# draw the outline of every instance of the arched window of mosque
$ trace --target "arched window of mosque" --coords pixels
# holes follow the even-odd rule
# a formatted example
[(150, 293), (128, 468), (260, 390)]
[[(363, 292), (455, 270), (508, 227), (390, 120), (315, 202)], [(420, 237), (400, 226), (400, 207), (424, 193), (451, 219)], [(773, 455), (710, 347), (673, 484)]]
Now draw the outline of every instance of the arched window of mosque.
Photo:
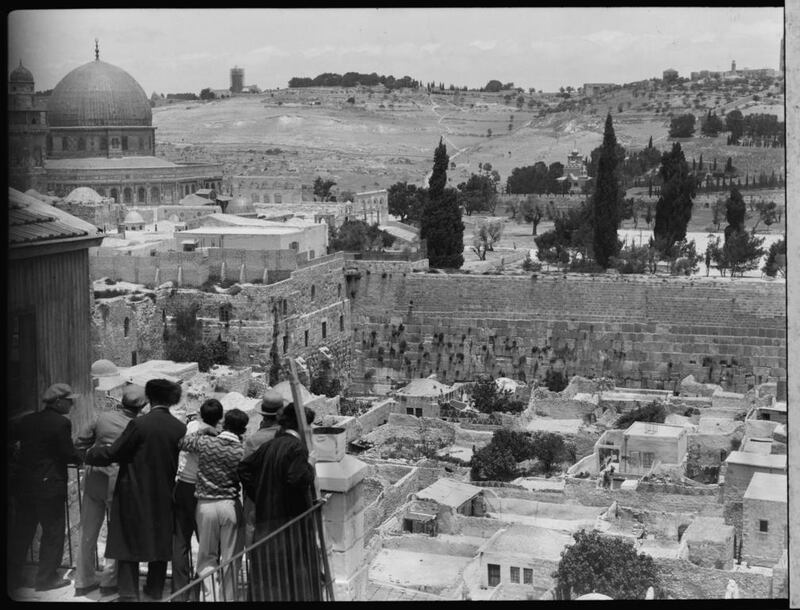
[(294, 241), (290, 243), (290, 249), (297, 250), (299, 250), (299, 242), (295, 241)]
[(122, 150), (128, 150), (128, 136), (122, 136)]
[(116, 149), (120, 147), (120, 139), (117, 137), (112, 137), (111, 142), (111, 148)]
[(311, 285), (311, 299), (313, 300), (315, 297), (315, 285)]
[(119, 201), (119, 196), (118, 191), (116, 188), (112, 188), (111, 191), (111, 197), (114, 201), (116, 203), (120, 202)]
[(34, 125), (38, 124), (37, 123), (37, 120), (35, 116), (33, 116), (31, 120), (31, 124)]
[(146, 200), (146, 189), (142, 187), (140, 187), (137, 192), (137, 201), (140, 203), (144, 203)]
[(106, 189), (104, 188), (98, 188), (97, 191), (100, 196), (105, 198), (106, 196)]
[(107, 150), (108, 146), (108, 141), (106, 136), (101, 136), (100, 141), (100, 150)]
[(158, 203), (160, 203), (160, 192), (158, 187), (152, 187), (151, 190), (151, 202)]
[(126, 317), (123, 324), (124, 337), (128, 337), (130, 328), (130, 318)]
[(52, 136), (48, 135), (46, 138), (46, 145), (48, 153), (53, 151), (53, 140)]
[(282, 195), (279, 193), (275, 193), (274, 196), (274, 203), (278, 204), (282, 203)]
[(81, 151), (85, 150), (86, 148), (86, 142), (84, 138), (79, 136), (77, 144), (77, 149)]
[(126, 203), (132, 203), (133, 193), (132, 194), (132, 189), (130, 187), (126, 187), (123, 192), (123, 202)]

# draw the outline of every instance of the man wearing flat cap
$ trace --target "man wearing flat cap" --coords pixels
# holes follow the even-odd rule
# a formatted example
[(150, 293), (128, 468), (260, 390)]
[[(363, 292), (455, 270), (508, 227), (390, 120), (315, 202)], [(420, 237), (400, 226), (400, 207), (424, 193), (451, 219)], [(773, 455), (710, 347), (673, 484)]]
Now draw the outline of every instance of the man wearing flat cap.
[[(111, 512), (113, 494), (119, 469), (118, 463), (107, 466), (87, 466), (85, 473), (83, 497), (81, 508), (80, 535), (76, 563), (75, 594), (79, 598), (99, 587), (101, 595), (109, 595), (117, 592), (117, 564), (114, 559), (106, 558), (103, 571), (98, 582), (95, 571), (95, 556), (100, 529), (107, 514)], [(75, 448), (83, 454), (92, 446), (110, 446), (119, 438), (129, 423), (139, 415), (148, 401), (143, 387), (129, 383), (124, 389), (120, 407), (103, 411), (79, 433)]]
[[(287, 402), (278, 391), (268, 388), (265, 392), (260, 405), (261, 421), (259, 429), (246, 438), (244, 444), (244, 459), (253, 453), (262, 445), (273, 438), (280, 428), (277, 420), (278, 414), (282, 408)], [(253, 541), (255, 526), (255, 505), (251, 497), (244, 495), (243, 510), (245, 518), (245, 545), (249, 546)]]
[(90, 448), (86, 455), (86, 463), (93, 465), (106, 466), (112, 463), (119, 463), (119, 471), (113, 497), (106, 550), (106, 556), (117, 560), (119, 598), (121, 602), (139, 601), (139, 562), (148, 562), (147, 578), (143, 593), (152, 600), (162, 599), (167, 563), (172, 559), (173, 519), (172, 491), (178, 465), (179, 441), (185, 434), (186, 426), (171, 414), (169, 408), (179, 403), (181, 398), (181, 386), (166, 379), (152, 379), (145, 384), (145, 393), (150, 405), (149, 412), (130, 421), (121, 435), (111, 446)]
[(68, 417), (77, 396), (66, 383), (55, 383), (42, 394), (43, 410), (24, 416), (11, 431), (11, 439), (19, 443), (18, 464), (20, 468), (17, 480), (11, 481), (17, 496), (15, 518), (8, 545), (8, 572), (10, 589), (22, 586), (22, 568), (27, 550), (33, 540), (37, 525), (41, 525), (42, 533), (39, 548), (39, 563), (35, 583), (36, 591), (45, 591), (69, 585), (71, 581), (61, 578), (58, 572), (62, 560), (65, 534), (65, 504), (67, 496), (67, 464), (80, 464), (80, 457), (72, 442), (71, 423)]

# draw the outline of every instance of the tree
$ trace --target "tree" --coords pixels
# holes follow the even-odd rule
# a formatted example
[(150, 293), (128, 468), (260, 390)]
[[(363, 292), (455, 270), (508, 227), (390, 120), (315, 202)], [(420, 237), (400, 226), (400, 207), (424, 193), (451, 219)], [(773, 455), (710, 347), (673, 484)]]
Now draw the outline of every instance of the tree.
[(663, 184), (660, 197), (657, 202), (654, 229), (654, 234), (657, 250), (662, 253), (666, 253), (674, 243), (685, 238), (687, 228), (692, 212), (693, 199), (696, 189), (696, 177), (690, 173), (680, 143), (675, 142), (671, 151), (662, 155), (661, 167), (659, 171)]
[(701, 133), (706, 136), (712, 137), (716, 137), (720, 131), (723, 131), (725, 126), (720, 118), (709, 110), (701, 127)]
[(723, 197), (718, 197), (711, 206), (712, 214), (712, 222), (715, 226), (715, 230), (719, 231), (719, 226), (721, 223), (723, 213), (726, 208), (726, 201)]
[(622, 429), (628, 428), (633, 423), (638, 421), (640, 422), (663, 423), (666, 417), (665, 407), (656, 401), (654, 401), (648, 404), (638, 407), (624, 414), (618, 419), (615, 428)]
[(202, 89), (199, 96), (201, 100), (211, 100), (216, 99), (216, 95), (215, 94), (211, 89), (212, 88), (206, 88)]
[(777, 207), (775, 201), (769, 201), (759, 200), (755, 205), (756, 211), (758, 212), (759, 218), (755, 225), (753, 226), (752, 231), (755, 232), (757, 226), (761, 222), (768, 226), (777, 221)]
[(732, 279), (738, 273), (741, 277), (747, 271), (757, 269), (760, 259), (764, 256), (765, 252), (762, 246), (764, 242), (765, 238), (760, 238), (747, 231), (738, 231), (726, 236), (726, 240), (722, 249), (724, 259), (731, 274)]
[(537, 431), (532, 434), (533, 456), (540, 461), (546, 475), (551, 472), (554, 463), (562, 461), (569, 456), (566, 455), (566, 446), (563, 438), (560, 434), (544, 431)]
[(786, 242), (785, 238), (771, 244), (769, 248), (764, 266), (762, 268), (763, 273), (770, 277), (774, 277), (779, 274), (784, 278), (786, 274)]
[(617, 233), (622, 195), (616, 171), (617, 165), (617, 142), (613, 127), (612, 117), (609, 112), (606, 121), (602, 149), (599, 160), (598, 173), (592, 198), (592, 218), (594, 257), (596, 262), (604, 268), (608, 268), (610, 264), (610, 258), (617, 254), (620, 246)]
[(481, 261), (485, 260), (487, 251), (493, 251), (493, 245), (499, 240), (502, 235), (503, 226), (501, 221), (493, 221), (491, 222), (484, 222), (480, 223), (475, 227), (472, 240), (472, 249), (478, 256)]
[(472, 481), (483, 481), (487, 480), (502, 481), (508, 481), (517, 477), (517, 464), (510, 449), (491, 443), (473, 453), (470, 463), (470, 476)]
[(726, 218), (728, 225), (725, 230), (726, 241), (730, 234), (736, 233), (744, 231), (746, 216), (747, 218), (747, 209), (743, 198), (737, 187), (732, 187), (729, 197), (726, 202)]
[(463, 263), (463, 232), (464, 228), (458, 203), (458, 197), (455, 189), (446, 189), (447, 169), (449, 162), (445, 144), (441, 138), (435, 151), (433, 171), (429, 180), (428, 199), (426, 203), (421, 221), (420, 238), (427, 240), (427, 249), (430, 266), (434, 268), (460, 268)]
[(379, 251), (393, 243), (395, 238), (390, 234), (380, 229), (376, 223), (371, 225), (361, 220), (347, 220), (337, 229), (330, 227), (329, 232), (329, 248), (331, 252), (340, 251), (352, 252), (373, 251)]
[(694, 127), (696, 119), (693, 114), (684, 114), (672, 118), (670, 123), (669, 134), (669, 138), (688, 138), (693, 136), (696, 127)]
[(174, 314), (175, 331), (171, 333), (165, 333), (165, 354), (168, 359), (179, 362), (197, 362), (200, 371), (205, 372), (214, 364), (224, 364), (228, 363), (227, 344), (219, 337), (215, 340), (203, 343), (202, 334), (202, 322), (196, 318), (200, 307), (200, 303), (193, 303), (187, 306), (179, 308)]
[(479, 175), (475, 174), (471, 174), (470, 178), (465, 182), (459, 184), (457, 188), (460, 192), (460, 199), (468, 216), (477, 211), (486, 211), (494, 214), (497, 201), (497, 195), (495, 183), (491, 176), (483, 174)]
[(732, 144), (738, 144), (739, 138), (743, 135), (744, 129), (744, 118), (740, 110), (734, 109), (726, 114), (726, 128), (730, 133)]
[(648, 588), (652, 586), (655, 590), (659, 587), (658, 572), (652, 557), (643, 553), (637, 553), (633, 543), (618, 537), (605, 536), (597, 531), (582, 530), (573, 534), (575, 543), (563, 549), (557, 570), (552, 575), (556, 582), (558, 598), (567, 600), (588, 593), (595, 592), (604, 594), (616, 600), (623, 599), (644, 599)]
[(388, 192), (388, 209), (389, 213), (399, 217), (401, 222), (418, 222), (421, 218), (422, 212), (427, 195), (426, 189), (418, 188), (416, 185), (405, 182), (397, 182), (389, 187)]
[(497, 92), (502, 91), (503, 85), (500, 81), (492, 79), (488, 82), (483, 89), (487, 92)]
[(332, 180), (326, 180), (319, 176), (317, 176), (314, 181), (313, 186), (313, 192), (315, 197), (319, 197), (319, 201), (328, 201), (331, 195), (330, 192), (331, 188), (337, 183)]
[(533, 197), (529, 195), (526, 199), (521, 202), (520, 207), (520, 213), (525, 222), (530, 222), (532, 225), (532, 235), (537, 235), (537, 227), (543, 216), (543, 213), (538, 203), (534, 202)]

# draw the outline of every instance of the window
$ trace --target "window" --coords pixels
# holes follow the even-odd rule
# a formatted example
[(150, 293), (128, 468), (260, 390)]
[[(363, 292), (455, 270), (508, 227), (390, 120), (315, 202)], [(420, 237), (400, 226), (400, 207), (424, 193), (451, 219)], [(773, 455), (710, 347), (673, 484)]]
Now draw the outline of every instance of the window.
[(224, 305), (219, 307), (219, 320), (227, 324), (230, 320), (230, 312), (231, 314), (230, 308), (226, 305)]
[(312, 285), (311, 288), (311, 299), (313, 300), (315, 297), (315, 285)]
[(146, 192), (145, 188), (141, 187), (140, 186), (137, 192), (137, 201), (140, 203), (145, 203), (146, 199)]
[(520, 568), (518, 567), (512, 567), (514, 566), (510, 567), (510, 582), (515, 583), (519, 584), (520, 582)]
[(523, 584), (533, 584), (533, 570), (530, 568), (523, 568)]
[(339, 328), (340, 332), (344, 332), (344, 316), (342, 315), (340, 315), (339, 320)]
[(423, 415), (423, 409), (421, 408), (415, 408), (415, 416), (418, 417), (422, 417)]
[(127, 316), (124, 320), (123, 325), (124, 337), (128, 337), (130, 328), (130, 320)]
[(112, 137), (111, 142), (111, 147), (115, 149), (120, 147), (120, 141), (118, 137)]
[(136, 351), (132, 351), (131, 354), (131, 366), (136, 366), (138, 361), (137, 354), (137, 352)]
[(289, 345), (289, 336), (284, 334), (283, 339), (283, 352), (285, 355), (288, 351)]
[(759, 520), (759, 531), (762, 532), (768, 532), (768, 521), (766, 520)]
[(325, 339), (327, 335), (327, 324), (324, 320), (322, 323), (322, 338)]
[(306, 330), (304, 332), (304, 346), (307, 347), (308, 347), (309, 337), (309, 332), (310, 331)]
[(642, 452), (642, 464), (644, 468), (648, 468), (652, 466), (654, 461), (654, 453), (646, 452)]
[(501, 580), (500, 573), (500, 566), (495, 564), (487, 564), (488, 572), (488, 585), (492, 587), (499, 585)]
[(341, 298), (342, 292), (342, 286), (340, 282), (337, 286), (337, 298)]
[(407, 407), (406, 410), (406, 414), (410, 415), (414, 415), (414, 408), (411, 407)]
[(285, 299), (283, 299), (282, 302), (282, 310), (284, 315), (286, 315), (288, 311), (288, 301)]
[(122, 149), (124, 150), (128, 150), (128, 136), (122, 136)]

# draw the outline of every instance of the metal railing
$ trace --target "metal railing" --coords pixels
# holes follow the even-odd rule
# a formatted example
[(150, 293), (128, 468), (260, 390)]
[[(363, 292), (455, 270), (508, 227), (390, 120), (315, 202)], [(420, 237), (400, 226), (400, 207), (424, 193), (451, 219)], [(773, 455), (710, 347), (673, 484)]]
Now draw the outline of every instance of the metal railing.
[(184, 587), (172, 593), (165, 601), (171, 601), (188, 597), (191, 601), (218, 601), (227, 602), (250, 601), (334, 601), (333, 586), (333, 576), (330, 570), (324, 536), (322, 517), (322, 510), (325, 500), (319, 500), (303, 513), (222, 563), (212, 570), (207, 570)]

